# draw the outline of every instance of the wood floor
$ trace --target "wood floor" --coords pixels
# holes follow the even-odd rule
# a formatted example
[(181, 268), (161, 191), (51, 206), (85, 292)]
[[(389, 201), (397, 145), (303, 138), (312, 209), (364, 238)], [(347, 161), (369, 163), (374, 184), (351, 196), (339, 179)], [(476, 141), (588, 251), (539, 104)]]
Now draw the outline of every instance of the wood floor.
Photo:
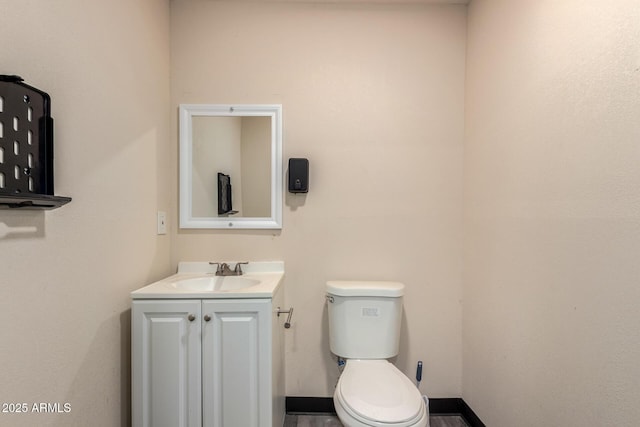
[[(335, 415), (321, 414), (314, 415), (286, 414), (284, 427), (343, 427), (339, 420)], [(468, 425), (460, 416), (454, 415), (432, 415), (430, 418), (430, 427), (468, 427)]]

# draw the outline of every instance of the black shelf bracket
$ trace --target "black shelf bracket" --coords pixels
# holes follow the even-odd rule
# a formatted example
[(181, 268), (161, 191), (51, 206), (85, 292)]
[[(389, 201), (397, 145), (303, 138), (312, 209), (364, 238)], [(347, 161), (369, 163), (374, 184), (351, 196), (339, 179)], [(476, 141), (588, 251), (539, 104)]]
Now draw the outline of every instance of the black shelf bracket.
[(54, 195), (53, 154), (53, 119), (51, 115), (51, 101), (48, 94), (24, 83), (21, 77), (13, 75), (0, 75), (0, 208), (45, 209), (53, 209), (70, 202), (72, 198)]

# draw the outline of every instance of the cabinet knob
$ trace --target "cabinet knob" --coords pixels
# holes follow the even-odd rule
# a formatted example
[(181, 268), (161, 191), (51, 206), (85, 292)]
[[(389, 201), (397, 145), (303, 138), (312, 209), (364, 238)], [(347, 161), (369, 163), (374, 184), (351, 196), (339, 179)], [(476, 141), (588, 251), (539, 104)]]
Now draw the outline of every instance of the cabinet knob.
[(189, 314), (188, 316), (188, 320), (192, 322), (195, 320), (196, 316), (193, 314)]
[(211, 316), (209, 315), (205, 315), (204, 318), (205, 321), (208, 322), (211, 320)]

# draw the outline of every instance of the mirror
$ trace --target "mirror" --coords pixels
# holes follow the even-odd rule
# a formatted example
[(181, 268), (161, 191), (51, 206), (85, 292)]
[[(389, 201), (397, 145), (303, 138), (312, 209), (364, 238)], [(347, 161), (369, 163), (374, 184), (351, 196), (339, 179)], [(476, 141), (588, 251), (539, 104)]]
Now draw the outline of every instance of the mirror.
[(282, 105), (231, 105), (181, 104), (180, 112), (180, 228), (229, 228), (252, 229), (273, 228), (278, 229), (282, 227)]

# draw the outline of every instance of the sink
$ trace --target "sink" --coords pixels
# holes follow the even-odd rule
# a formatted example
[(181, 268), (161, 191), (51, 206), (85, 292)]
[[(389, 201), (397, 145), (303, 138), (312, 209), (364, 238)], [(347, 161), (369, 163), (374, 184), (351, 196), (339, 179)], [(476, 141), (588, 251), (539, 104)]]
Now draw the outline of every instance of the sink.
[(249, 278), (234, 276), (209, 276), (207, 277), (198, 277), (179, 280), (171, 283), (171, 285), (177, 289), (196, 291), (205, 291), (209, 292), (224, 291), (229, 291), (245, 289), (256, 285), (261, 282), (258, 280)]
[[(272, 298), (283, 281), (284, 273), (284, 263), (280, 261), (252, 261), (243, 268), (244, 273), (240, 276), (215, 276), (216, 266), (208, 262), (179, 262), (177, 273), (152, 283), (131, 293), (132, 299), (174, 299), (178, 298), (209, 299), (229, 299)], [(232, 260), (230, 264), (235, 264)]]

